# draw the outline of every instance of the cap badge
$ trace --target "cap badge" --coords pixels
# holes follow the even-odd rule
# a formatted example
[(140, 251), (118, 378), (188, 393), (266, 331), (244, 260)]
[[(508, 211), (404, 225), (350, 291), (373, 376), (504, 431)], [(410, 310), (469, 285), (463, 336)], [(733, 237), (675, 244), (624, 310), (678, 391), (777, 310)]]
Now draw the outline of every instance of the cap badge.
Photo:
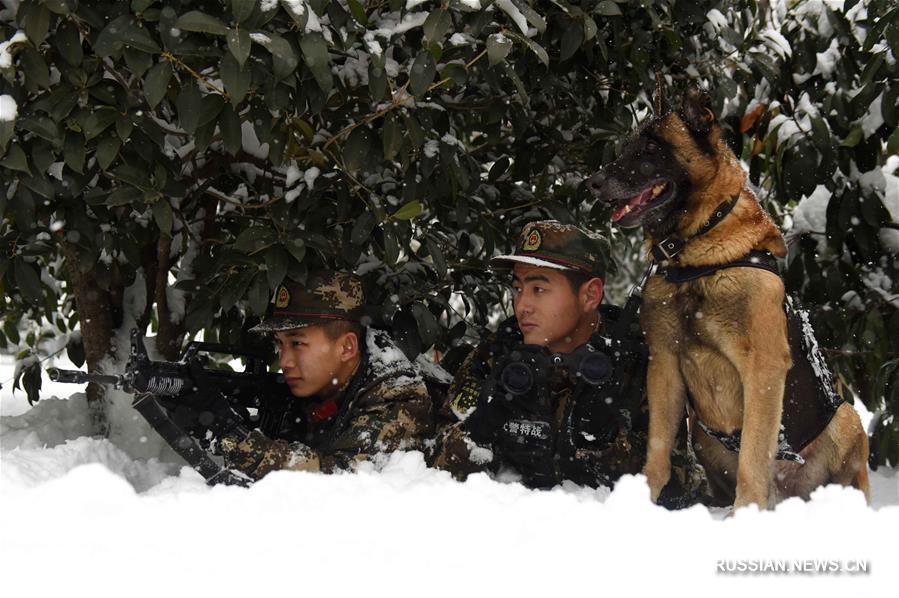
[(288, 306), (290, 302), (290, 293), (285, 286), (280, 286), (277, 292), (275, 302), (275, 307), (280, 309)]
[(527, 251), (535, 251), (540, 248), (542, 241), (542, 237), (538, 229), (532, 229), (527, 236), (522, 246), (522, 250)]

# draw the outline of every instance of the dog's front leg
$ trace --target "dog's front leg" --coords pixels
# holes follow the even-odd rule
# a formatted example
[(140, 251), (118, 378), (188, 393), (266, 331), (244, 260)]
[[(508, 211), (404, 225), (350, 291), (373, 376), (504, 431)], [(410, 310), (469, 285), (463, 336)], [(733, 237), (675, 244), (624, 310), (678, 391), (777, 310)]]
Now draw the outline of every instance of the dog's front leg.
[(753, 316), (748, 336), (730, 351), (732, 357), (739, 372), (743, 386), (743, 409), (742, 430), (734, 507), (738, 508), (750, 504), (757, 504), (761, 510), (768, 507), (773, 471), (773, 465), (777, 450), (783, 404), (783, 397), (787, 373), (792, 363), (787, 336), (786, 319), (782, 309), (778, 309), (780, 304), (772, 300), (752, 310)]
[(652, 351), (647, 374), (647, 386), (649, 410), (649, 433), (647, 445), (647, 460), (644, 469), (650, 488), (652, 502), (656, 501), (663, 487), (668, 483), (671, 473), (671, 454), (680, 425), (684, 419), (685, 405), (685, 385), (678, 366), (677, 355), (667, 350)]
[(786, 373), (788, 368), (775, 363), (776, 359), (750, 359), (749, 371), (743, 376), (744, 394), (744, 411), (734, 507), (738, 508), (750, 504), (756, 504), (761, 509), (767, 508), (780, 427)]

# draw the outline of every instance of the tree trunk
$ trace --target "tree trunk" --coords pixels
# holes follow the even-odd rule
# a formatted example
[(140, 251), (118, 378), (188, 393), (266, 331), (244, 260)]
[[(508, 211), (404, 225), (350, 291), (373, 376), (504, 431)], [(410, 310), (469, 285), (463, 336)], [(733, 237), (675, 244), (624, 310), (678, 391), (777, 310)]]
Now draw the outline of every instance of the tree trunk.
[[(109, 292), (101, 289), (92, 273), (82, 271), (77, 247), (65, 239), (64, 233), (61, 229), (55, 234), (63, 250), (67, 272), (74, 291), (76, 307), (79, 318), (86, 363), (89, 372), (96, 371), (100, 363), (109, 353), (114, 330), (113, 319), (113, 308)], [(90, 383), (86, 391), (94, 435), (106, 437), (109, 431), (109, 426), (106, 414), (105, 388), (101, 385)]]
[(184, 331), (183, 320), (177, 324), (172, 321), (167, 295), (168, 277), (171, 266), (171, 252), (172, 238), (169, 234), (161, 233), (158, 244), (157, 257), (158, 268), (156, 272), (155, 289), (155, 299), (157, 310), (158, 332), (156, 346), (158, 351), (168, 360), (172, 361), (177, 360), (180, 354)]

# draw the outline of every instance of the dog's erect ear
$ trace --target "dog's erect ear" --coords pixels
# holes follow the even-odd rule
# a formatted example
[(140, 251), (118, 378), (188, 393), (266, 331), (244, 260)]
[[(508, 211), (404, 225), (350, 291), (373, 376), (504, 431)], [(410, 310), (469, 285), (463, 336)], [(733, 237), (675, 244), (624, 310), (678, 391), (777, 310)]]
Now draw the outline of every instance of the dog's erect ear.
[(704, 134), (708, 134), (716, 122), (716, 118), (714, 113), (711, 108), (711, 97), (706, 91), (694, 86), (690, 86), (684, 95), (679, 112), (681, 118), (688, 128), (698, 133)]
[(653, 99), (653, 107), (656, 117), (661, 117), (668, 112), (667, 85), (663, 75), (657, 70), (655, 74), (656, 82)]

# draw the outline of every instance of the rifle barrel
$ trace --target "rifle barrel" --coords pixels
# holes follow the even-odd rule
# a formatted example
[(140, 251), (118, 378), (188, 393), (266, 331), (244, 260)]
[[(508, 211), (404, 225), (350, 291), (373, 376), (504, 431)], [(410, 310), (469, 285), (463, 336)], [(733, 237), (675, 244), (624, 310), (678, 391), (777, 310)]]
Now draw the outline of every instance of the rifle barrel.
[(77, 370), (72, 370), (53, 368), (48, 368), (47, 372), (49, 377), (53, 381), (63, 383), (81, 384), (92, 382), (116, 386), (122, 385), (122, 376), (114, 375), (108, 375), (84, 372)]

